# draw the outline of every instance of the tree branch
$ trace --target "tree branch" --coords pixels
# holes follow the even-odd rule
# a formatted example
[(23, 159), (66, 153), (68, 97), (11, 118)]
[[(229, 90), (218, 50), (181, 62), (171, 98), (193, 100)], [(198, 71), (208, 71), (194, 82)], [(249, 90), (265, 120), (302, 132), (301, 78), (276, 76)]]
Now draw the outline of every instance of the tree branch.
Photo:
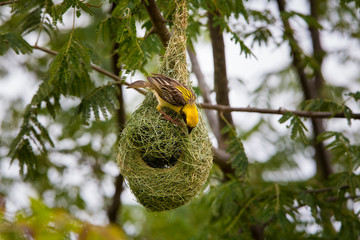
[[(120, 209), (122, 204), (121, 201), (121, 196), (123, 189), (123, 185), (124, 179), (120, 172), (115, 181), (115, 192), (111, 204), (108, 208), (107, 214), (108, 218), (111, 223), (117, 223), (119, 209)], [(123, 90), (122, 85), (117, 85), (117, 91), (116, 96), (119, 103), (119, 106), (116, 112), (116, 117), (118, 129), (118, 135), (118, 141), (120, 137), (126, 123), (126, 116), (125, 105), (123, 95)], [(116, 42), (113, 46), (113, 50), (115, 54), (112, 55), (112, 65), (113, 73), (117, 76), (119, 76), (121, 72), (121, 69), (118, 64), (119, 60), (119, 55), (117, 51), (119, 46)], [(111, 11), (113, 11), (116, 5), (113, 2)]]
[(214, 157), (213, 161), (220, 167), (225, 176), (225, 179), (227, 179), (227, 174), (235, 175), (235, 171), (234, 170), (229, 162), (230, 156), (230, 154), (225, 151), (224, 150), (212, 147), (213, 153), (214, 153)]
[[(324, 81), (324, 77), (323, 77), (321, 68), (325, 54), (326, 54), (321, 45), (319, 29), (313, 24), (309, 24), (309, 29), (311, 36), (313, 51), (313, 56), (317, 64), (313, 69), (314, 71), (314, 76), (315, 80), (314, 84), (317, 91), (317, 95), (320, 95), (320, 91), (323, 85)], [(321, 1), (313, 0), (309, 0), (310, 6), (310, 13), (312, 17), (313, 17), (315, 21), (318, 21), (319, 15), (319, 5)]]
[(124, 179), (122, 175), (120, 174), (116, 177), (115, 181), (114, 186), (115, 184), (115, 191), (114, 195), (112, 199), (112, 202), (107, 211), (107, 215), (111, 223), (116, 223), (117, 221), (118, 212), (121, 205), (120, 197), (123, 190), (123, 183)]
[[(317, 98), (321, 97), (321, 90), (323, 86), (324, 80), (321, 69), (323, 60), (325, 53), (321, 45), (320, 34), (317, 27), (313, 25), (309, 25), (309, 31), (310, 31), (313, 48), (313, 57), (316, 61), (317, 65), (313, 67), (314, 75), (314, 81), (308, 84), (314, 89), (313, 97)], [(334, 172), (330, 163), (330, 156), (329, 152), (325, 148), (323, 142), (317, 142), (316, 139), (318, 135), (325, 131), (322, 120), (318, 119), (312, 119), (314, 130), (315, 137), (314, 139), (314, 143), (316, 151), (316, 157), (318, 160), (318, 167), (321, 167), (323, 178), (327, 179), (330, 174)], [(318, 9), (319, 11), (319, 1), (310, 0), (310, 12), (312, 17), (317, 21), (319, 16)]]
[[(224, 105), (230, 105), (228, 93), (229, 93), (226, 66), (225, 52), (225, 48), (223, 36), (222, 31), (220, 25), (214, 25), (214, 18), (221, 15), (216, 10), (215, 13), (208, 11), (208, 26), (210, 34), (212, 45), (213, 56), (214, 68), (214, 87), (216, 94), (216, 103)], [(221, 140), (219, 143), (219, 148), (225, 149), (226, 147), (225, 143), (227, 138), (229, 134), (225, 133), (221, 135)], [(218, 112), (219, 130), (223, 129), (227, 124)], [(227, 122), (233, 125), (233, 121), (232, 119), (231, 112), (225, 112), (224, 116)]]
[(14, 0), (16, 1), (12, 1), (0, 2), (0, 6), (8, 5), (9, 4), (15, 3), (18, 1)]
[[(205, 103), (210, 104), (212, 104), (211, 97), (211, 92), (205, 80), (205, 78), (202, 72), (196, 56), (194, 52), (188, 47), (187, 49), (191, 63), (192, 67), (192, 71), (195, 75), (198, 81), (199, 87), (202, 93), (203, 98)], [(207, 115), (208, 122), (216, 138), (218, 143), (221, 141), (221, 136), (220, 132), (218, 119), (214, 113), (215, 112), (206, 109), (205, 111), (206, 117)]]
[[(198, 106), (204, 109), (211, 109), (222, 112), (232, 112), (230, 111), (243, 112), (257, 113), (266, 114), (274, 114), (281, 115), (287, 113), (285, 112), (290, 112), (294, 114), (295, 115), (302, 117), (315, 118), (346, 118), (344, 114), (344, 113), (322, 112), (301, 111), (295, 110), (289, 110), (281, 108), (277, 110), (273, 109), (260, 108), (248, 107), (232, 107), (224, 105), (213, 105), (205, 103), (199, 103)], [(360, 119), (360, 113), (354, 113), (351, 115), (351, 119)]]
[[(320, 193), (332, 191), (336, 188), (332, 187), (327, 187), (325, 188), (315, 189), (311, 189), (304, 191), (307, 193), (316, 193), (314, 194)], [(341, 190), (349, 188), (349, 186), (345, 185), (338, 188), (339, 189)]]
[[(298, 74), (299, 78), (304, 94), (305, 100), (317, 98), (317, 93), (321, 89), (316, 89), (316, 85), (311, 83), (308, 79), (305, 72), (305, 66), (304, 62), (302, 58), (302, 53), (301, 49), (294, 36), (294, 33), (291, 27), (287, 17), (283, 14), (286, 10), (286, 5), (285, 0), (277, 0), (278, 8), (280, 12), (281, 19), (283, 23), (284, 29), (284, 38), (288, 40), (292, 55), (292, 63), (296, 70)], [(313, 144), (315, 151), (315, 156), (317, 167), (317, 173), (323, 178), (327, 179), (333, 171), (330, 162), (330, 158), (329, 153), (324, 146), (323, 142), (316, 142), (317, 136), (325, 131), (321, 120), (316, 119), (312, 119), (313, 130), (314, 132)], [(319, 69), (322, 67), (320, 65)]]
[[(130, 84), (126, 82), (116, 75), (94, 64), (91, 64), (91, 68), (96, 71), (103, 74), (104, 75), (109, 77), (118, 82), (122, 82), (125, 85), (129, 86)], [(52, 55), (56, 55), (59, 54), (55, 51), (42, 47), (35, 45), (37, 46), (32, 46), (33, 49), (36, 49), (47, 53)], [(148, 94), (146, 93), (148, 92), (142, 89), (134, 89), (144, 95)]]
[(166, 47), (170, 39), (171, 35), (167, 28), (165, 23), (166, 21), (163, 17), (157, 5), (155, 0), (142, 0), (143, 5), (144, 4), (150, 18), (153, 25), (153, 26), (152, 30), (157, 34), (161, 41), (164, 47)]
[[(256, 108), (249, 107), (243, 108), (238, 107), (238, 108), (225, 105), (214, 105), (207, 103), (199, 103), (198, 106), (205, 109), (212, 109), (217, 111), (228, 112), (234, 111), (243, 112), (250, 112), (266, 114), (277, 114), (281, 115), (287, 112), (290, 112), (298, 116), (304, 117), (317, 118), (328, 118), (332, 117), (337, 118), (345, 118), (345, 115), (342, 113), (336, 113), (336, 114), (329, 112), (318, 112), (302, 111), (288, 110), (280, 108), (279, 110), (270, 109)], [(131, 85), (124, 81), (116, 75), (104, 69), (93, 64), (91, 64), (91, 68), (109, 77), (118, 82), (120, 82), (126, 85)], [(57, 55), (57, 52), (43, 47), (37, 46), (31, 46), (35, 49), (48, 53), (52, 55)], [(360, 119), (360, 113), (353, 113), (351, 117), (353, 119)], [(147, 94), (147, 91), (140, 89), (134, 89), (139, 91), (142, 94)]]

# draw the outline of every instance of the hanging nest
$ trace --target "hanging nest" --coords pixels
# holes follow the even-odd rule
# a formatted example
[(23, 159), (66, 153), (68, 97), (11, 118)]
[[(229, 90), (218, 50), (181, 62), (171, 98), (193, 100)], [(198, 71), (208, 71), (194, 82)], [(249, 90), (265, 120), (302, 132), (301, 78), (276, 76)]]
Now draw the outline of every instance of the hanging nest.
[[(199, 113), (199, 123), (189, 135), (186, 126), (175, 125), (168, 121), (161, 119), (161, 115), (156, 109), (157, 101), (153, 94), (149, 92), (144, 101), (132, 115), (121, 135), (119, 147), (118, 161), (121, 173), (127, 180), (131, 190), (141, 204), (151, 211), (162, 211), (174, 209), (190, 201), (202, 188), (208, 177), (212, 164), (213, 157), (206, 127), (201, 115)], [(164, 74), (186, 84), (188, 76), (186, 64), (186, 37), (187, 13), (184, 0), (177, 2), (177, 10), (175, 16), (175, 24), (169, 44), (165, 53), (160, 73)], [(169, 109), (162, 109), (173, 118), (179, 117), (176, 113)]]

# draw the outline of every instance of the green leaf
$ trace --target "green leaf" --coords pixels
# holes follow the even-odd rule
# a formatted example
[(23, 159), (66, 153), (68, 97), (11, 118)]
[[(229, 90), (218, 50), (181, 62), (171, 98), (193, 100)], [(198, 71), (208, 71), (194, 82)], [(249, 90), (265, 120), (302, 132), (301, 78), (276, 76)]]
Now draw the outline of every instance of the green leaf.
[[(68, 96), (74, 96), (79, 97), (87, 94), (94, 85), (89, 76), (88, 72), (91, 71), (89, 49), (82, 45), (77, 39), (71, 38), (69, 40), (54, 59), (49, 68), (50, 77), (50, 81), (45, 81), (39, 86), (38, 90), (27, 107), (24, 115), (24, 119), (17, 137), (12, 141), (9, 154), (14, 161), (15, 158), (19, 160), (21, 171), (24, 172), (24, 166), (26, 166), (30, 175), (34, 171), (36, 166), (36, 161), (39, 161), (40, 157), (47, 157), (47, 147), (54, 147), (54, 143), (51, 138), (47, 130), (38, 120), (38, 114), (44, 101), (46, 108), (52, 117), (56, 118), (56, 113), (60, 108), (59, 100), (61, 95)], [(103, 92), (104, 95), (93, 100), (99, 102), (98, 104), (88, 101), (88, 105), (100, 106), (104, 117), (108, 119), (107, 110), (115, 108), (105, 101), (109, 95), (107, 92)], [(93, 107), (96, 119), (99, 118), (98, 108)], [(28, 151), (28, 154), (23, 154)]]
[(356, 6), (356, 8), (360, 8), (360, 0), (341, 0), (340, 3), (342, 6), (346, 4), (348, 4), (352, 2), (354, 2)]
[(317, 141), (331, 141), (325, 147), (332, 151), (333, 155), (333, 161), (342, 162), (347, 168), (350, 172), (357, 168), (360, 164), (360, 147), (351, 144), (349, 139), (343, 134), (339, 132), (324, 132), (318, 136)]
[(309, 15), (305, 15), (299, 12), (293, 11), (287, 13), (289, 13), (289, 16), (297, 16), (301, 18), (307, 23), (309, 27), (313, 27), (321, 30), (323, 27), (315, 18)]
[(358, 92), (353, 93), (355, 92), (351, 92), (347, 94), (344, 95), (350, 96), (356, 101), (360, 100), (360, 91), (356, 91)]
[(87, 4), (86, 4), (82, 1), (77, 1), (77, 8), (79, 8), (83, 10), (85, 12), (91, 16), (93, 15), (93, 13), (90, 8), (89, 8)]
[[(146, 43), (142, 44), (146, 41), (149, 41), (149, 39), (139, 39), (136, 34), (136, 28), (135, 19), (132, 17), (130, 8), (124, 8), (126, 9), (117, 10), (119, 13), (115, 16), (109, 17), (100, 23), (98, 27), (98, 37), (102, 38), (103, 41), (107, 41), (114, 38), (118, 46), (117, 50), (119, 57), (119, 64), (122, 64), (125, 69), (132, 71), (141, 68), (145, 60), (145, 55), (143, 51), (145, 45), (147, 47), (152, 46)], [(154, 38), (149, 38), (151, 42)], [(150, 57), (149, 55), (146, 57)]]
[(235, 175), (236, 177), (240, 177), (244, 176), (247, 170), (248, 166), (248, 159), (243, 146), (242, 142), (240, 138), (236, 133), (232, 126), (225, 126), (222, 130), (223, 134), (226, 130), (229, 134), (229, 137), (227, 141), (228, 146), (227, 151), (231, 155), (229, 160), (231, 163), (232, 168), (235, 170)]
[(92, 70), (91, 68), (90, 55), (90, 50), (82, 44), (78, 39), (70, 38), (69, 40), (58, 53), (52, 62), (49, 69), (50, 77), (49, 84), (53, 86), (56, 90), (58, 92), (66, 96), (70, 96), (81, 97), (89, 92), (89, 90), (93, 88), (94, 84), (91, 80), (89, 74)]
[(239, 36), (228, 27), (227, 28), (227, 32), (231, 34), (231, 41), (232, 39), (235, 43), (240, 45), (240, 54), (244, 53), (245, 55), (245, 57), (249, 57), (253, 56), (256, 60), (257, 59), (255, 55), (253, 53), (240, 38)]
[(20, 160), (19, 161), (20, 170), (19, 171), (22, 176), (26, 175), (25, 174), (25, 165), (26, 167), (27, 176), (32, 177), (34, 172), (37, 168), (37, 164), (38, 160), (37, 157), (33, 151), (33, 149), (30, 143), (29, 139), (26, 138), (24, 139), (18, 143), (16, 143), (13, 141), (11, 145), (17, 144), (16, 145), (16, 149), (12, 149), (14, 150), (8, 154), (12, 159), (11, 163), (12, 162), (16, 159)]
[(32, 48), (19, 34), (15, 33), (11, 33), (1, 34), (0, 32), (0, 55), (4, 55), (9, 48), (13, 49), (14, 50), (16, 54), (22, 53), (23, 54), (27, 54), (32, 52)]
[(286, 114), (285, 112), (279, 120), (278, 120), (281, 124), (286, 122), (287, 121), (292, 117), (293, 117), (293, 114), (290, 112), (286, 112)]
[(286, 127), (288, 128), (292, 127), (291, 132), (291, 139), (295, 140), (298, 136), (304, 144), (308, 144), (308, 140), (305, 133), (308, 130), (304, 124), (298, 116), (290, 112), (286, 112), (278, 121), (281, 123), (285, 123), (287, 121), (291, 119), (291, 121), (289, 125)]
[(332, 112), (335, 114), (334, 115), (338, 113), (344, 113), (345, 117), (347, 118), (348, 124), (349, 125), (351, 125), (351, 122), (352, 112), (350, 108), (343, 104), (339, 104), (330, 100), (322, 99), (310, 99), (312, 100), (307, 100), (302, 103), (301, 106), (302, 109), (308, 111), (317, 111)]
[(84, 97), (80, 103), (77, 108), (76, 113), (80, 115), (84, 124), (89, 125), (93, 116), (98, 122), (102, 117), (105, 119), (109, 119), (109, 113), (112, 114), (117, 110), (116, 101), (116, 92), (113, 84), (108, 84), (110, 85), (105, 85), (97, 88), (93, 90), (90, 94)]

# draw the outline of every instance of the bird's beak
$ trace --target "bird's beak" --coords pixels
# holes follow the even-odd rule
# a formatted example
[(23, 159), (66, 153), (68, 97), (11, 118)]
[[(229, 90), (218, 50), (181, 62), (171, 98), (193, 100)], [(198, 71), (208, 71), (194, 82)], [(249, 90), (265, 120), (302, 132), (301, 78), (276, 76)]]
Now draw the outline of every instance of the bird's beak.
[(187, 126), (188, 130), (189, 135), (193, 129), (193, 127)]

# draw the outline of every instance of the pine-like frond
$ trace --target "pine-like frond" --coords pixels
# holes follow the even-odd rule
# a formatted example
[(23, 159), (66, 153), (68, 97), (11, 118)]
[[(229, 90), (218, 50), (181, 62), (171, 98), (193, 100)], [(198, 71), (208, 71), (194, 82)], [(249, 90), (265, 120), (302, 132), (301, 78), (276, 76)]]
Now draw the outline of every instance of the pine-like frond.
[(79, 114), (84, 124), (89, 125), (92, 119), (100, 120), (103, 116), (104, 119), (109, 119), (109, 115), (115, 112), (117, 108), (116, 103), (117, 102), (116, 97), (116, 91), (114, 85), (110, 84), (108, 85), (102, 86), (95, 89), (88, 95), (83, 98), (81, 102), (77, 108), (77, 114)]
[(76, 10), (76, 14), (78, 18), (81, 14), (80, 9), (90, 15), (93, 15), (93, 13), (89, 7), (84, 1), (74, 0), (65, 0), (60, 3), (56, 5), (55, 5), (51, 8), (52, 12), (52, 18), (53, 16), (55, 22), (60, 21), (61, 23), (63, 19), (62, 18), (65, 13), (71, 8), (75, 8), (73, 9)]
[[(34, 172), (39, 156), (46, 157), (47, 153), (47, 148), (55, 146), (47, 130), (38, 119), (38, 114), (44, 103), (49, 114), (54, 118), (61, 107), (59, 102), (61, 95), (66, 96), (70, 96), (81, 97), (87, 94), (94, 85), (90, 78), (88, 72), (91, 71), (89, 50), (83, 46), (80, 42), (71, 38), (68, 43), (61, 49), (53, 61), (49, 69), (50, 81), (45, 81), (39, 86), (38, 90), (27, 107), (24, 115), (24, 119), (17, 137), (12, 141), (8, 155), (13, 159), (18, 159), (23, 174), (26, 165), (28, 175)], [(86, 106), (90, 105), (92, 109), (98, 110), (97, 102), (92, 102), (92, 100), (99, 102), (99, 105), (104, 117), (108, 117), (107, 113), (104, 109), (111, 109), (111, 104), (104, 103), (109, 95), (107, 91), (100, 93), (104, 96), (98, 96), (94, 99), (90, 98)], [(93, 114), (97, 117), (100, 114)]]
[(238, 136), (238, 135), (233, 127), (229, 125), (226, 125), (223, 130), (222, 128), (222, 133), (228, 133), (229, 135), (227, 142), (228, 145), (227, 152), (230, 153), (230, 158), (229, 160), (231, 163), (232, 168), (235, 170), (235, 175), (238, 177), (243, 177), (245, 174), (247, 170), (248, 166), (248, 159), (243, 146), (242, 141), (240, 136)]
[(10, 151), (8, 154), (13, 160), (18, 159), (20, 167), (20, 172), (23, 176), (24, 172), (25, 166), (27, 167), (27, 173), (28, 175), (35, 171), (37, 164), (37, 155), (34, 151), (35, 148), (38, 153), (44, 156), (48, 155), (47, 154), (47, 148), (50, 146), (54, 147), (54, 143), (50, 137), (48, 132), (44, 126), (38, 121), (37, 114), (37, 109), (33, 107), (30, 103), (27, 107), (23, 122), (20, 131), (15, 139), (11, 142), (10, 147)]
[(0, 55), (4, 55), (8, 50), (10, 48), (14, 50), (16, 54), (23, 53), (21, 54), (26, 54), (32, 52), (32, 48), (19, 34), (15, 33), (11, 33), (1, 34), (0, 32)]
[(71, 95), (69, 96), (82, 97), (86, 93), (92, 88), (94, 87), (94, 83), (91, 80), (89, 74), (92, 70), (91, 68), (90, 57), (89, 49), (84, 46), (81, 42), (76, 39), (70, 39), (67, 45), (62, 48), (51, 64), (49, 69), (50, 77), (49, 83), (55, 87), (58, 91), (60, 93), (66, 96)]
[(291, 132), (291, 139), (295, 140), (299, 135), (300, 140), (305, 144), (308, 144), (308, 140), (305, 133), (306, 132), (308, 131), (305, 125), (298, 116), (290, 112), (286, 112), (278, 121), (280, 122), (278, 123), (284, 123), (289, 120), (291, 119), (290, 124), (286, 127), (288, 128), (292, 127)]
[(53, 5), (51, 1), (26, 1), (29, 3), (21, 4), (21, 1), (17, 1), (13, 6), (14, 8), (14, 12), (4, 25), (2, 30), (5, 32), (10, 32), (17, 33), (22, 36), (34, 31), (39, 30), (45, 30), (49, 34), (53, 28), (52, 23), (49, 17), (50, 15), (52, 18), (53, 10), (52, 12)]
[(125, 8), (123, 9), (117, 9), (113, 14), (114, 16), (107, 18), (99, 24), (98, 29), (98, 33), (100, 38), (105, 41), (111, 39), (115, 39), (118, 46), (117, 52), (119, 53), (119, 62), (123, 65), (126, 70), (132, 70), (139, 69), (142, 65), (144, 61), (144, 54), (141, 45), (144, 40), (137, 38), (135, 20), (131, 13), (130, 8)]
[(344, 113), (344, 114), (347, 119), (349, 125), (351, 125), (351, 122), (352, 110), (344, 104), (339, 104), (333, 101), (324, 99), (312, 99), (304, 101), (301, 105), (301, 109), (303, 110), (310, 111), (316, 111), (333, 112), (334, 114), (339, 113)]

